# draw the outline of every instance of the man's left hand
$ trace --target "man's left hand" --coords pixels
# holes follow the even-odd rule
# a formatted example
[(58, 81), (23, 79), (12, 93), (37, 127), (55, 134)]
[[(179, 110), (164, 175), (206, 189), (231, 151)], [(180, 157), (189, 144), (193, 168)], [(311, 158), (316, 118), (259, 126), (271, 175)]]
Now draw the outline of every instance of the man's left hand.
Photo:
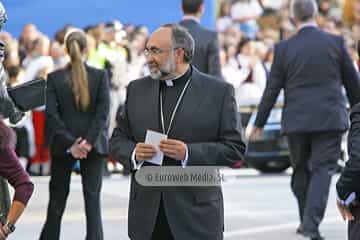
[(183, 160), (185, 160), (187, 147), (185, 143), (179, 140), (169, 139), (165, 139), (167, 140), (162, 140), (159, 146), (160, 150), (167, 156), (174, 159), (182, 161)]
[(350, 221), (354, 220), (354, 217), (349, 208), (349, 207), (343, 204), (339, 201), (337, 201), (337, 207), (344, 221), (348, 220)]

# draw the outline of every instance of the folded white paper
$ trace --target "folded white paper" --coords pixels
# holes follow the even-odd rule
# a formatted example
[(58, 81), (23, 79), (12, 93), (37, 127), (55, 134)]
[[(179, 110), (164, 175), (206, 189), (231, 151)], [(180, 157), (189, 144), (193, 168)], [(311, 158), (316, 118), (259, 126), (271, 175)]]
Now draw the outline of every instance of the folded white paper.
[(167, 135), (155, 131), (149, 130), (147, 130), (146, 134), (145, 143), (148, 144), (154, 145), (157, 151), (156, 155), (150, 160), (147, 160), (147, 161), (157, 165), (162, 165), (164, 155), (162, 151), (160, 151), (159, 146), (159, 145), (161, 141), (167, 139)]

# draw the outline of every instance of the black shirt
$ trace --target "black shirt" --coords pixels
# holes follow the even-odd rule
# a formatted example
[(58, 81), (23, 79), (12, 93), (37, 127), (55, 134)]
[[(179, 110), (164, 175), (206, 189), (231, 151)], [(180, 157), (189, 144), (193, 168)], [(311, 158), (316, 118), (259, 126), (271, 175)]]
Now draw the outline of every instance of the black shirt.
[[(177, 78), (170, 80), (161, 80), (160, 85), (160, 90), (162, 97), (163, 109), (164, 119), (165, 131), (165, 135), (168, 130), (172, 114), (174, 110), (178, 100), (185, 86), (187, 81), (190, 79), (192, 70), (190, 66), (189, 69), (181, 76)], [(164, 158), (163, 165), (181, 165), (180, 161), (171, 159), (165, 156)], [(177, 113), (176, 112), (172, 125), (172, 129), (176, 121)], [(168, 86), (166, 81), (172, 81), (173, 86)], [(161, 116), (160, 117), (160, 127), (161, 125)], [(161, 113), (161, 109), (159, 105), (160, 111), (160, 115)], [(171, 136), (171, 128), (169, 133)], [(181, 106), (181, 101), (180, 104)]]

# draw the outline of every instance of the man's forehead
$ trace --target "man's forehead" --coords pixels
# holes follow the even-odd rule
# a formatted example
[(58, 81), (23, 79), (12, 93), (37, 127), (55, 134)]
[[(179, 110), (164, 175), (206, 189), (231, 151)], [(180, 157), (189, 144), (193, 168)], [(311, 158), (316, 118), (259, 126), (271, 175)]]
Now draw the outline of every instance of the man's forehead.
[(171, 29), (169, 28), (159, 28), (159, 29), (153, 32), (147, 42), (146, 47), (149, 48), (155, 47), (159, 48), (166, 47), (170, 46), (171, 42)]

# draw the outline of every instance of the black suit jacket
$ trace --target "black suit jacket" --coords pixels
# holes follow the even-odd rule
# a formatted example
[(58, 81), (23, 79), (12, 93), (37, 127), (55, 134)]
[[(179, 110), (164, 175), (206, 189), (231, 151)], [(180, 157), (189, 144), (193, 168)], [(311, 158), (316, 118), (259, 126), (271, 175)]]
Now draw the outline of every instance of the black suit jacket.
[(64, 154), (66, 151), (74, 142), (79, 137), (84, 138), (93, 145), (95, 151), (102, 155), (108, 154), (108, 133), (109, 95), (109, 85), (106, 72), (105, 71), (86, 66), (88, 78), (90, 94), (90, 104), (88, 112), (82, 112), (77, 110), (68, 78), (70, 77), (70, 72), (68, 68), (62, 69), (49, 74), (47, 82), (46, 103), (46, 124), (52, 153), (59, 154)]
[(360, 89), (359, 76), (349, 55), (343, 38), (330, 34), (324, 32), (314, 27), (305, 27), (297, 34), (289, 40), (283, 41), (276, 45), (274, 60), (271, 70), (270, 77), (259, 106), (258, 113), (256, 120), (255, 125), (259, 127), (263, 127), (277, 97), (281, 89), (284, 89), (285, 99), (282, 120), (282, 128), (285, 133), (296, 132), (305, 132), (338, 130), (342, 131), (348, 129), (348, 117), (345, 98), (343, 94), (343, 85), (345, 88), (351, 105), (360, 101)]
[[(184, 141), (188, 148), (188, 166), (198, 165), (202, 166), (211, 165), (230, 165), (235, 161), (243, 158), (245, 146), (237, 129), (237, 110), (234, 95), (234, 89), (230, 84), (216, 80), (204, 74), (193, 68), (192, 80), (179, 107), (168, 137)], [(222, 238), (224, 224), (222, 191), (220, 187), (146, 187), (138, 184), (134, 179), (133, 174), (131, 184), (128, 223), (130, 238), (134, 240), (150, 239), (155, 222), (161, 197), (172, 233), (179, 239), (195, 240), (210, 239), (218, 240)], [(146, 77), (131, 82), (128, 87), (127, 98), (124, 110), (110, 140), (110, 152), (115, 159), (129, 162), (137, 142), (144, 142), (147, 129), (161, 132), (159, 106), (159, 81)]]
[(360, 138), (360, 104), (356, 104), (353, 108), (350, 116), (351, 122), (351, 126), (348, 137), (348, 147), (349, 159), (346, 164), (345, 168), (342, 173), (336, 185), (337, 189), (338, 195), (342, 200), (346, 199), (351, 192), (356, 192), (358, 199), (360, 195)]
[(211, 75), (220, 79), (222, 79), (221, 68), (220, 64), (219, 51), (219, 45), (217, 35), (216, 33), (206, 29), (202, 27), (199, 23), (194, 20), (183, 20), (179, 24), (188, 29), (195, 41), (195, 51), (192, 63), (197, 69), (204, 73)]

